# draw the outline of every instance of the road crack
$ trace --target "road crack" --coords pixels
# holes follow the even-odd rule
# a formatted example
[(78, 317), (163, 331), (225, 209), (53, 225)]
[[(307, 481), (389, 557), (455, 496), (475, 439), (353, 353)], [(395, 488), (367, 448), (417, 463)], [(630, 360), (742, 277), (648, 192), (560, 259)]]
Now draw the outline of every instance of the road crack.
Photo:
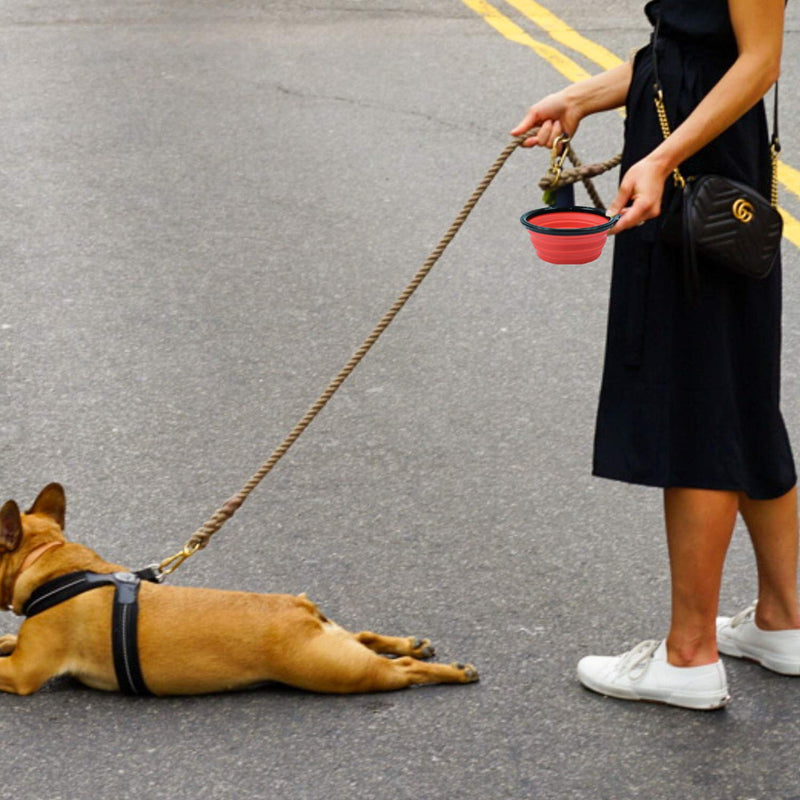
[(471, 123), (460, 122), (457, 124), (441, 118), (429, 113), (387, 104), (373, 102), (359, 98), (315, 92), (307, 92), (278, 83), (272, 87), (279, 92), (288, 96), (308, 100), (327, 102), (346, 103), (361, 108), (386, 112), (403, 116), (421, 119), (449, 130), (470, 131), (483, 134), (494, 134), (489, 128)]

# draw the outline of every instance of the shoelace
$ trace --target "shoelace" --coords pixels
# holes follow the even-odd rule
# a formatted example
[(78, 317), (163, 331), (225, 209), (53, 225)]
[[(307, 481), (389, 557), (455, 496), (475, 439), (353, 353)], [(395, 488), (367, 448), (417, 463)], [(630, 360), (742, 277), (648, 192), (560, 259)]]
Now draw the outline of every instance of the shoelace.
[(737, 628), (742, 622), (749, 621), (754, 616), (756, 609), (756, 603), (753, 604), (737, 614), (731, 619), (730, 626), (732, 628)]
[(631, 681), (636, 681), (642, 678), (646, 673), (650, 665), (653, 655), (661, 643), (659, 640), (645, 640), (637, 645), (629, 651), (621, 656), (617, 669), (618, 674), (627, 676)]

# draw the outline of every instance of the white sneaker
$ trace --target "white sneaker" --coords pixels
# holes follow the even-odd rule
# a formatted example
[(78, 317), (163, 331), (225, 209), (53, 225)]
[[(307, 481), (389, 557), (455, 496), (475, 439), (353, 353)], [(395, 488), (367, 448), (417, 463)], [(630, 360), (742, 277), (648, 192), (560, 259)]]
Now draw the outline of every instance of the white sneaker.
[(601, 694), (621, 699), (644, 700), (700, 710), (721, 708), (730, 700), (724, 667), (721, 661), (697, 667), (676, 667), (668, 663), (666, 641), (644, 641), (628, 652), (616, 657), (590, 656), (581, 659), (578, 665), (578, 678), (584, 686)]
[(755, 620), (756, 605), (754, 604), (732, 618), (724, 617), (717, 617), (717, 638), (719, 651), (725, 655), (754, 660), (762, 666), (775, 672), (785, 675), (800, 675), (800, 630), (765, 631), (759, 628)]

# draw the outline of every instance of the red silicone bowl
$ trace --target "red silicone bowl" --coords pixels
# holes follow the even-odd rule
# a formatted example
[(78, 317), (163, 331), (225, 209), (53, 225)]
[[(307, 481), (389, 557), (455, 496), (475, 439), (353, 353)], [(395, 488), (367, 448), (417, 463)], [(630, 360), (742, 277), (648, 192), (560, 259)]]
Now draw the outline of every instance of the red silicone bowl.
[(539, 257), (548, 263), (578, 265), (592, 262), (600, 256), (606, 241), (609, 231), (619, 219), (619, 215), (609, 219), (601, 209), (574, 206), (566, 208), (548, 207), (530, 211), (522, 215), (521, 222), (528, 229), (532, 243)]

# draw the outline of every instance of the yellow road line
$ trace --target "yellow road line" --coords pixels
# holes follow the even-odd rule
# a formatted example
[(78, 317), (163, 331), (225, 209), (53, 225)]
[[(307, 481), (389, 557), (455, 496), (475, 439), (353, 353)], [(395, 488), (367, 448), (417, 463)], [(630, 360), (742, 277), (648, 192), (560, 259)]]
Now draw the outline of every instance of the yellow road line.
[(783, 236), (800, 249), (800, 222), (781, 206), (778, 209), (782, 216), (784, 221)]
[(538, 41), (532, 37), (523, 29), (503, 14), (496, 8), (483, 0), (461, 0), (465, 5), (478, 14), (491, 26), (507, 39), (513, 42), (524, 45), (532, 49), (572, 83), (590, 77), (589, 73), (578, 64), (555, 48)]
[(562, 20), (539, 3), (532, 0), (506, 0), (506, 2), (546, 32), (556, 41), (574, 50), (605, 69), (611, 69), (624, 62), (615, 54), (604, 47), (584, 37)]
[[(791, 192), (800, 197), (800, 171), (781, 161), (778, 161), (778, 180)], [(800, 222), (781, 206), (779, 210), (782, 215), (784, 222), (783, 236), (789, 240), (800, 249)]]
[(778, 176), (779, 182), (783, 183), (787, 188), (800, 198), (800, 171), (782, 161), (778, 161)]
[[(590, 76), (586, 70), (556, 49), (533, 38), (523, 29), (485, 0), (461, 0), (465, 5), (478, 14), (490, 25), (508, 40), (524, 45), (532, 49), (571, 82), (576, 82)], [(509, 4), (545, 31), (555, 40), (582, 54), (589, 60), (606, 69), (616, 66), (622, 61), (610, 51), (579, 34), (565, 22), (534, 0), (505, 0)], [(800, 171), (779, 160), (778, 179), (787, 189), (800, 198)], [(784, 223), (784, 236), (800, 249), (800, 222), (784, 208), (780, 208)]]

